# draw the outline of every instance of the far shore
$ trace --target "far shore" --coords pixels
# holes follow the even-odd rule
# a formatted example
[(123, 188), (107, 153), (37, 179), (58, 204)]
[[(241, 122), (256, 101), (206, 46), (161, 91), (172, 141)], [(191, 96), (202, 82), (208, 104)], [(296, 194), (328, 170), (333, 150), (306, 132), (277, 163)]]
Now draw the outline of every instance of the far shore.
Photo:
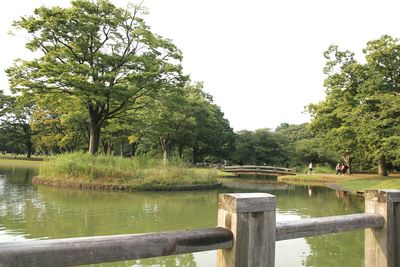
[[(330, 173), (316, 173), (314, 174), (298, 174), (295, 176), (279, 176), (276, 180), (289, 184), (300, 185), (323, 186), (335, 189), (341, 191), (346, 191), (355, 193), (375, 189), (400, 189), (400, 173), (392, 173), (385, 177), (374, 174), (363, 174), (337, 175)], [(35, 177), (32, 183), (38, 184), (68, 188), (77, 188), (91, 190), (120, 191), (159, 190), (167, 191), (176, 190), (197, 190), (218, 188), (221, 187), (221, 183), (217, 181), (201, 183), (198, 181), (192, 184), (188, 183), (184, 184), (168, 183), (157, 183), (157, 179), (148, 179), (152, 181), (144, 183), (140, 182), (126, 184), (120, 181), (110, 180), (94, 180), (94, 181), (70, 179), (57, 179), (51, 178)], [(46, 160), (41, 158), (11, 157), (0, 155), (0, 166), (9, 167), (30, 167), (39, 168)], [(222, 172), (218, 172), (218, 177), (224, 177), (228, 179), (231, 174)]]
[(353, 192), (377, 189), (400, 189), (400, 173), (391, 174), (388, 176), (380, 176), (376, 174), (362, 174), (340, 175), (321, 173), (316, 173), (314, 174), (299, 174), (295, 176), (279, 176), (277, 181), (280, 181), (292, 184), (311, 185), (316, 185), (329, 187), (335, 189), (339, 189), (342, 191), (346, 191)]

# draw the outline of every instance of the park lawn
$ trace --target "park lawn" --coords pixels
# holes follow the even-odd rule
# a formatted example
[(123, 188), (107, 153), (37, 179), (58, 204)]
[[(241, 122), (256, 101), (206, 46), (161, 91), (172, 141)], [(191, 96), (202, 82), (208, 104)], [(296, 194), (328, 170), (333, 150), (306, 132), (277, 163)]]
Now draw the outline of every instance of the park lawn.
[(279, 176), (277, 181), (281, 181), (291, 183), (303, 183), (305, 182), (318, 183), (322, 184), (336, 182), (347, 179), (351, 176), (345, 176), (332, 174), (320, 173), (316, 173), (312, 174), (303, 174), (289, 175)]
[(354, 190), (359, 190), (382, 189), (400, 189), (400, 175), (395, 175), (397, 176), (391, 176), (387, 177), (377, 176), (374, 177), (357, 179), (349, 180), (342, 181), (337, 184), (339, 184), (343, 187), (347, 189)]
[(341, 175), (318, 173), (314, 174), (299, 174), (295, 176), (282, 176), (278, 177), (279, 181), (302, 185), (306, 183), (314, 184), (325, 185), (329, 183), (335, 183), (346, 189), (351, 190), (383, 189), (400, 189), (400, 174), (392, 175), (387, 177), (381, 176), (374, 174), (363, 174)]
[(5, 167), (40, 167), (43, 163), (43, 161), (34, 160), (16, 159), (12, 159), (8, 158), (0, 157), (0, 166)]

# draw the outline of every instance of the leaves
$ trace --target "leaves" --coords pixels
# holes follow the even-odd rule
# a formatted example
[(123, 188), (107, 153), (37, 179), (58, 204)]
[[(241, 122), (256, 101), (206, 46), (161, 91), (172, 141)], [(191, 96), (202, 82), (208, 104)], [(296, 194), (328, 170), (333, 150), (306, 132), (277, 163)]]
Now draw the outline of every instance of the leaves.
[[(169, 41), (151, 32), (141, 16), (143, 14), (141, 6), (132, 6), (131, 10), (125, 10), (117, 7), (107, 0), (90, 1), (82, 0), (71, 1), (72, 6), (67, 8), (55, 7), (50, 8), (42, 7), (35, 9), (33, 15), (24, 17), (14, 23), (15, 27), (29, 33), (31, 37), (25, 46), (32, 51), (40, 51), (41, 55), (35, 59), (28, 61), (19, 60), (7, 70), (12, 92), (30, 92), (36, 95), (55, 95), (60, 99), (71, 96), (75, 97), (80, 103), (79, 107), (84, 106), (89, 117), (88, 124), (92, 134), (108, 120), (119, 116), (132, 109), (140, 108), (139, 102), (145, 100), (152, 101), (159, 90), (172, 90), (181, 84), (184, 79), (181, 73), (180, 61), (182, 57), (181, 52)], [(97, 150), (96, 146), (89, 149), (94, 154)], [(91, 139), (100, 137), (91, 135)]]
[(348, 51), (339, 51), (337, 46), (331, 46), (325, 54), (328, 60), (324, 69), (327, 76), (324, 84), (326, 88), (327, 96), (323, 102), (309, 105), (308, 109), (312, 117), (311, 129), (320, 136), (336, 150), (344, 154), (351, 151), (358, 161), (362, 161), (378, 163), (385, 157), (393, 162), (397, 162), (400, 157), (397, 146), (393, 140), (397, 140), (400, 132), (400, 98), (398, 94), (400, 86), (400, 44), (398, 39), (385, 35), (379, 39), (368, 42), (367, 46), (364, 50), (366, 63), (359, 63), (354, 58), (354, 54)]

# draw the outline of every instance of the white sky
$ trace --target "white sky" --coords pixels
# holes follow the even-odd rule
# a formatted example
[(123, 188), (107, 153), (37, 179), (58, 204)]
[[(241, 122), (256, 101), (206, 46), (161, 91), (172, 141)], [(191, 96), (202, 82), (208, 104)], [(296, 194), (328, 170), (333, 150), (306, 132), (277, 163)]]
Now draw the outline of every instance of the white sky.
[[(360, 54), (367, 41), (378, 38), (384, 34), (400, 37), (400, 0), (302, 0), (246, 0), (145, 0), (143, 4), (149, 8), (150, 13), (146, 20), (154, 32), (172, 40), (183, 52), (184, 58), (183, 63), (185, 72), (191, 75), (193, 81), (205, 81), (205, 91), (214, 96), (214, 100), (222, 109), (235, 131), (243, 129), (274, 128), (283, 122), (298, 123), (309, 121), (309, 117), (302, 113), (307, 104), (324, 99), (323, 78), (322, 68), (325, 62), (323, 54), (330, 44), (336, 44), (343, 49), (349, 49)], [(26, 40), (20, 36), (11, 36), (6, 33), (11, 30), (11, 22), (24, 15), (31, 14), (34, 8), (42, 5), (51, 6), (55, 5), (68, 6), (69, 0), (14, 0), (12, 1), (0, 1), (0, 36), (1, 40), (0, 61), (0, 89), (8, 89), (8, 82), (3, 70), (10, 66), (15, 58), (27, 58), (30, 53), (24, 47)], [(129, 0), (111, 0), (121, 7), (125, 7)]]

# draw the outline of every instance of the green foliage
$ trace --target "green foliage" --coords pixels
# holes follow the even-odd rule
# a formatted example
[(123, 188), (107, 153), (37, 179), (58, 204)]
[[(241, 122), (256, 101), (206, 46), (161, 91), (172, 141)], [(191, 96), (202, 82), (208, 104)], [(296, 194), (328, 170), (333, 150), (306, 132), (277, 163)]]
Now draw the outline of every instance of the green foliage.
[(29, 94), (23, 94), (15, 96), (4, 95), (0, 90), (0, 132), (2, 135), (0, 146), (0, 150), (16, 153), (26, 154), (29, 158), (33, 152), (33, 143), (32, 139), (35, 134), (30, 125), (30, 119), (34, 105), (34, 101)]
[(280, 126), (278, 126), (274, 133), (280, 136), (281, 139), (284, 140), (284, 149), (288, 159), (289, 165), (294, 166), (302, 167), (312, 162), (315, 164), (327, 164), (334, 166), (339, 159), (338, 155), (328, 148), (320, 137), (316, 137), (309, 128), (310, 124), (306, 123), (295, 125), (291, 125), (283, 122)]
[(160, 156), (159, 150), (163, 152), (163, 156), (166, 161), (173, 156), (197, 163), (204, 161), (221, 162), (228, 157), (233, 144), (233, 131), (230, 127), (229, 122), (225, 119), (220, 107), (212, 102), (212, 97), (204, 92), (202, 83), (191, 83), (189, 80), (184, 87), (160, 93), (156, 100), (140, 111), (136, 113), (136, 118), (139, 120), (135, 122), (136, 127), (132, 128), (132, 134), (138, 138), (137, 154), (147, 154)]
[(272, 165), (284, 165), (287, 160), (286, 156), (283, 149), (283, 140), (279, 138), (280, 136), (272, 133), (269, 129), (259, 129), (253, 132), (251, 131), (240, 131), (236, 138), (235, 144), (236, 150), (233, 156), (234, 161), (239, 164)]
[(25, 46), (30, 50), (37, 53), (38, 57), (30, 61), (18, 60), (8, 71), (12, 92), (30, 92), (35, 95), (55, 95), (60, 99), (67, 97), (74, 97), (76, 110), (85, 110), (88, 119), (87, 124), (90, 139), (89, 146), (89, 153), (95, 154), (98, 150), (101, 129), (105, 122), (133, 109), (141, 109), (144, 99), (151, 101), (158, 91), (173, 88), (180, 84), (182, 79), (180, 62), (182, 54), (170, 41), (152, 33), (141, 16), (144, 8), (135, 5), (129, 10), (118, 8), (107, 0), (90, 1), (84, 0), (71, 1), (71, 7), (66, 8), (56, 7), (48, 8), (43, 6), (35, 10), (33, 15), (23, 17), (14, 23), (15, 27), (28, 33), (31, 37)]
[(379, 165), (380, 174), (386, 175), (386, 163), (398, 164), (400, 156), (397, 140), (399, 140), (400, 126), (400, 73), (397, 71), (400, 67), (398, 60), (400, 53), (400, 41), (389, 36), (384, 36), (379, 39), (369, 42), (364, 50), (366, 63), (359, 63), (354, 58), (354, 54), (348, 51), (340, 51), (337, 46), (331, 46), (325, 54), (327, 61), (324, 71), (327, 76), (325, 83), (327, 97), (322, 103), (309, 105), (309, 111), (312, 117), (311, 129), (322, 138), (331, 149), (343, 155), (349, 164), (354, 159), (359, 162), (369, 162)]
[(170, 161), (165, 164), (160, 160), (144, 156), (136, 157), (131, 159), (127, 158), (100, 155), (96, 156), (83, 153), (70, 153), (56, 156), (43, 164), (40, 169), (40, 176), (48, 179), (73, 181), (78, 182), (88, 182), (110, 184), (117, 184), (126, 185), (133, 189), (163, 189), (189, 185), (210, 184), (216, 183), (217, 170), (187, 168), (180, 160)]

